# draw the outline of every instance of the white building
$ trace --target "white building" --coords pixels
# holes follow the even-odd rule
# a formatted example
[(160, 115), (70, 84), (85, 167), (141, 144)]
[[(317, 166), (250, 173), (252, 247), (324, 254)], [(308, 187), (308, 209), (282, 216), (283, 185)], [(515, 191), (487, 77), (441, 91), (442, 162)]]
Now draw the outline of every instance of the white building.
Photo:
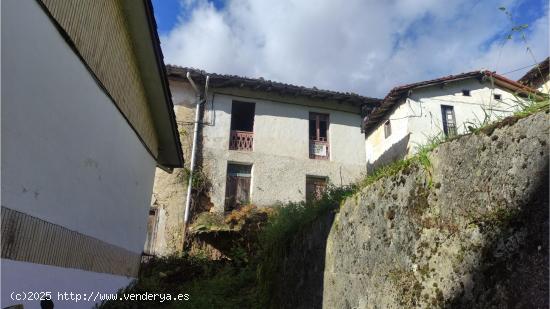
[[(203, 106), (204, 112), (200, 126), (200, 165), (211, 185), (205, 197), (198, 202), (192, 215), (198, 213), (196, 208), (221, 213), (249, 203), (258, 206), (270, 206), (291, 201), (298, 202), (313, 198), (329, 183), (343, 185), (351, 183), (366, 173), (364, 138), (361, 128), (361, 105), (375, 105), (379, 100), (348, 93), (340, 93), (279, 83), (265, 80), (206, 73), (198, 70), (169, 66), (167, 70), (178, 122), (184, 126), (179, 129), (188, 139), (183, 144), (190, 147), (195, 100), (195, 94), (186, 77), (187, 72), (203, 92), (206, 76), (210, 76), (208, 93), (202, 96), (207, 99)], [(165, 255), (173, 252), (173, 242), (182, 241), (177, 235), (182, 225), (186, 183), (183, 178), (177, 179), (177, 172), (170, 176), (157, 169), (152, 212), (156, 217), (152, 221), (149, 249), (151, 253)]]
[(5, 0), (1, 2), (2, 60), (2, 103), (1, 126), (2, 137), (1, 228), (1, 307), (22, 304), (27, 308), (40, 308), (38, 299), (50, 294), (56, 308), (90, 308), (100, 299), (96, 293), (112, 293), (125, 286), (137, 276), (146, 235), (146, 224), (156, 165), (168, 170), (183, 164), (171, 99), (150, 1)]
[(370, 110), (364, 121), (366, 136), (365, 149), (369, 173), (376, 168), (414, 153), (418, 147), (427, 143), (436, 136), (461, 134), (469, 132), (469, 127), (476, 127), (483, 123), (507, 116), (517, 111), (524, 96), (536, 93), (536, 91), (509, 79), (489, 71), (474, 71), (467, 73), (459, 74), (397, 87), (391, 90), (379, 107)]

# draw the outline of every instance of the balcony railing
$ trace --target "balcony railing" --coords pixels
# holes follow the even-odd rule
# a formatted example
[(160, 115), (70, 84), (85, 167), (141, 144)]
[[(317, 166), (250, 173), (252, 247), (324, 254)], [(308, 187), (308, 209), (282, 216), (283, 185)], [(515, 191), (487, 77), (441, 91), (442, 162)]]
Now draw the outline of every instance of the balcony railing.
[(329, 145), (328, 141), (324, 141), (312, 140), (310, 139), (309, 145), (310, 150), (309, 152), (310, 158), (315, 159), (328, 159), (329, 157)]
[(230, 141), (229, 149), (232, 150), (248, 151), (252, 151), (253, 149), (253, 139), (254, 135), (253, 132), (233, 130), (231, 130)]

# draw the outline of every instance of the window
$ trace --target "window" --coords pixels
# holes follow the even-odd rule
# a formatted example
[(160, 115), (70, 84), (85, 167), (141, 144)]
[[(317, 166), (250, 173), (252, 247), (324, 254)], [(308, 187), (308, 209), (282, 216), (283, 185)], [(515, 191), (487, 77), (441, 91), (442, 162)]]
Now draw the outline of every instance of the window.
[(325, 177), (311, 176), (306, 176), (306, 203), (308, 203), (312, 202), (321, 198), (326, 189), (327, 183), (327, 178)]
[(309, 113), (309, 130), (310, 152), (310, 158), (317, 159), (329, 159), (329, 144), (328, 139), (329, 119), (329, 115), (325, 114), (313, 113)]
[(494, 99), (497, 100), (501, 100), (502, 97), (501, 94), (494, 94)]
[(387, 120), (384, 124), (384, 134), (385, 138), (388, 138), (391, 134), (391, 125), (390, 120)]
[(453, 106), (449, 106), (443, 105), (441, 107), (442, 114), (443, 128), (445, 135), (449, 137), (456, 136), (457, 134), (455, 116)]
[(251, 170), (252, 166), (243, 164), (228, 164), (227, 175), (225, 201), (225, 210), (229, 211), (240, 208), (240, 206), (248, 204), (250, 199)]
[(463, 89), (462, 92), (463, 96), (470, 96), (470, 90), (468, 89)]
[(253, 133), (255, 109), (255, 103), (232, 101), (231, 122), (230, 140), (229, 149), (231, 150), (252, 151), (253, 147)]

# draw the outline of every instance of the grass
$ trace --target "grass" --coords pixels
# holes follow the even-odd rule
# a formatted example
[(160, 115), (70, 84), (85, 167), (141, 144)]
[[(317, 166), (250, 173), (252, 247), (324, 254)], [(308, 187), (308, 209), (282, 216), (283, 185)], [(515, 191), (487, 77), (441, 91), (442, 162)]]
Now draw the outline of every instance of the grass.
[[(281, 294), (276, 280), (294, 236), (305, 230), (321, 217), (333, 211), (337, 211), (345, 199), (353, 195), (363, 188), (370, 185), (383, 178), (391, 176), (416, 166), (422, 167), (430, 172), (431, 165), (429, 153), (442, 143), (449, 140), (442, 135), (427, 139), (427, 143), (417, 148), (417, 154), (409, 158), (391, 163), (378, 169), (357, 184), (341, 187), (330, 187), (321, 199), (312, 203), (290, 203), (278, 206), (268, 213), (268, 222), (262, 228), (258, 236), (258, 250), (250, 256), (232, 260), (213, 261), (203, 257), (185, 255), (178, 258), (158, 259), (143, 267), (138, 280), (120, 293), (187, 293), (191, 297), (187, 302), (145, 302), (141, 303), (131, 302), (109, 302), (102, 305), (103, 308), (156, 308), (272, 308), (277, 306), (276, 296)], [(205, 216), (194, 223), (199, 230), (236, 227), (247, 221), (251, 214), (256, 213), (254, 207), (247, 207), (239, 213), (232, 214), (226, 218)], [(401, 282), (407, 297), (403, 298), (406, 304), (412, 304), (419, 298), (421, 288), (409, 277), (399, 273), (390, 273), (390, 280)], [(547, 100), (524, 105), (512, 118), (519, 119), (541, 111), (548, 111), (549, 107)], [(512, 214), (503, 212), (487, 218), (487, 221), (506, 221)], [(476, 128), (474, 133), (490, 128), (495, 128), (505, 122), (498, 124), (485, 124)], [(251, 254), (236, 246), (234, 250), (237, 256)]]
[[(181, 293), (189, 294), (189, 300), (177, 302), (138, 302), (112, 301), (102, 304), (100, 308), (162, 308), (263, 308), (276, 307), (277, 287), (273, 284), (293, 236), (302, 231), (320, 217), (338, 209), (343, 201), (359, 189), (356, 185), (340, 187), (330, 186), (321, 199), (311, 203), (287, 203), (268, 212), (269, 220), (258, 236), (258, 250), (249, 256), (244, 256), (240, 259), (213, 261), (204, 256), (185, 256), (156, 259), (144, 265), (137, 281), (118, 293), (170, 293), (174, 295)], [(209, 216), (202, 217), (200, 227), (216, 227), (235, 221), (242, 221), (243, 214), (240, 213), (227, 217), (225, 222)], [(235, 246), (232, 251), (247, 255), (247, 251)], [(247, 207), (242, 213), (252, 213), (253, 207)]]
[(523, 118), (538, 112), (543, 111), (548, 111), (550, 108), (550, 102), (549, 98), (541, 101), (533, 101), (529, 104), (524, 105), (520, 110), (513, 114), (517, 117)]
[(105, 302), (98, 307), (103, 308), (259, 308), (256, 290), (256, 275), (254, 267), (240, 265), (227, 261), (213, 261), (206, 258), (186, 255), (182, 257), (173, 257), (156, 259), (143, 266), (138, 279), (126, 288), (119, 291), (119, 295), (131, 293), (140, 294), (170, 294), (173, 298), (180, 294), (187, 294), (189, 299), (185, 301), (146, 301), (111, 301)]
[(421, 166), (428, 171), (431, 167), (431, 163), (429, 157), (429, 153), (439, 145), (448, 140), (443, 134), (429, 137), (427, 143), (419, 146), (417, 149), (417, 153), (411, 157), (404, 159), (395, 161), (389, 164), (382, 166), (371, 173), (359, 183), (359, 187), (364, 188), (383, 178), (395, 175), (396, 174), (401, 171), (405, 171), (415, 165)]
[(524, 99), (516, 98), (515, 104), (519, 108), (510, 116), (505, 118), (501, 118), (494, 121), (490, 121), (490, 117), (486, 116), (483, 121), (473, 122), (468, 122), (470, 132), (475, 134), (484, 133), (490, 135), (497, 128), (512, 124), (518, 121), (518, 120), (539, 112), (548, 111), (550, 106), (548, 97), (542, 100), (535, 100), (531, 98)]
[(351, 196), (358, 191), (358, 186), (354, 185), (339, 187), (329, 187), (321, 199), (312, 203), (290, 203), (277, 208), (275, 212), (271, 217), (268, 224), (261, 233), (259, 238), (261, 245), (261, 250), (259, 254), (258, 261), (259, 298), (263, 308), (275, 308), (277, 305), (276, 301), (276, 296), (282, 287), (276, 285), (276, 277), (281, 269), (283, 260), (290, 246), (293, 237), (311, 225), (316, 220), (332, 211), (336, 211), (347, 197)]

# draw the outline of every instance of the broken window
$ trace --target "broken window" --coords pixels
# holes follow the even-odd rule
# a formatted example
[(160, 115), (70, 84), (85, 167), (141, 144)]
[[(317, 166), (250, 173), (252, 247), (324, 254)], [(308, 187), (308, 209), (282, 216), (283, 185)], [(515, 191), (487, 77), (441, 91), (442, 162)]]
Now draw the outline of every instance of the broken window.
[(456, 124), (454, 111), (453, 106), (441, 105), (442, 114), (443, 128), (445, 135), (448, 137), (456, 136), (457, 134)]
[(313, 113), (309, 113), (309, 129), (310, 151), (310, 158), (319, 159), (328, 159), (329, 157), (328, 129), (329, 127), (329, 115), (325, 114)]
[(231, 118), (230, 142), (229, 149), (231, 150), (252, 151), (253, 147), (253, 133), (255, 109), (255, 103), (233, 101), (232, 105)]
[(388, 138), (391, 134), (391, 125), (390, 120), (387, 120), (384, 124), (384, 134), (385, 138)]
[(154, 250), (156, 239), (157, 232), (158, 216), (158, 209), (156, 208), (150, 208), (149, 213), (147, 224), (147, 232), (145, 245), (144, 249), (144, 253), (146, 254), (155, 255)]
[(326, 189), (327, 183), (327, 177), (310, 176), (306, 176), (306, 203), (310, 203), (317, 200), (321, 199), (322, 196)]
[(251, 169), (252, 165), (236, 164), (228, 164), (227, 175), (225, 201), (225, 210), (230, 211), (238, 208), (243, 205), (249, 204), (250, 200)]

